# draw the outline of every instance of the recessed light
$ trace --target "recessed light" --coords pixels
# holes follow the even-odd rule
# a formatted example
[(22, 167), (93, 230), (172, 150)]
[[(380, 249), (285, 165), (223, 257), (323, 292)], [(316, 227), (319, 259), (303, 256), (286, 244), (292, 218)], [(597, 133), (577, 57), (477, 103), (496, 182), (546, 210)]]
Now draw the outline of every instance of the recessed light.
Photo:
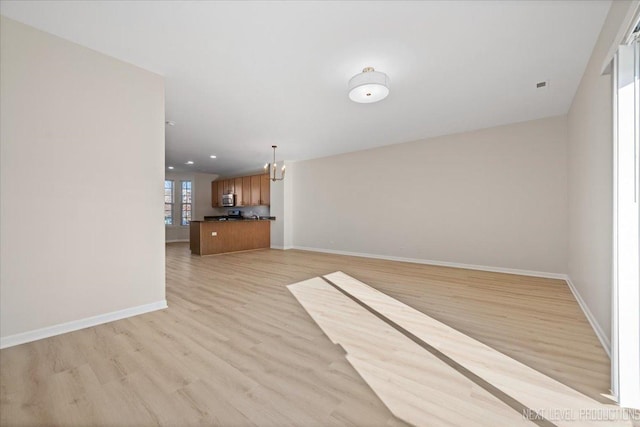
[(215, 155), (211, 155), (210, 158), (215, 159), (218, 157)]
[(172, 170), (175, 168), (172, 166), (168, 166), (168, 169)]
[(190, 165), (193, 165), (194, 163), (194, 161), (190, 161), (192, 160), (188, 161), (184, 164)]

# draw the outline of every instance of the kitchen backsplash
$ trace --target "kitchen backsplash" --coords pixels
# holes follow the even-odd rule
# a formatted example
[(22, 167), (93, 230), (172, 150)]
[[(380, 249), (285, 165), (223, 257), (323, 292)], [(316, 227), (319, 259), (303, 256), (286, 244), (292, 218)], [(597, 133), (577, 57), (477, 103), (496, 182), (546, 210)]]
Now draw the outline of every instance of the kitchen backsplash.
[(227, 215), (229, 210), (240, 210), (243, 216), (251, 216), (255, 215), (260, 216), (270, 216), (270, 206), (250, 206), (248, 207), (235, 207), (215, 208), (211, 208), (210, 211), (212, 212), (211, 215)]

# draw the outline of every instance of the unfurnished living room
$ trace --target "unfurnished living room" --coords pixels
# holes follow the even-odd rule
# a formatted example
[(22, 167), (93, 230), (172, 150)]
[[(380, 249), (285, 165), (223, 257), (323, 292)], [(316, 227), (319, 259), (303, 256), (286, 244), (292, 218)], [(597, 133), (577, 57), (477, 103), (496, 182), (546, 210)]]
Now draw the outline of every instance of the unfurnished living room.
[(640, 426), (640, 173), (640, 0), (366, 1), (0, 1), (0, 426)]

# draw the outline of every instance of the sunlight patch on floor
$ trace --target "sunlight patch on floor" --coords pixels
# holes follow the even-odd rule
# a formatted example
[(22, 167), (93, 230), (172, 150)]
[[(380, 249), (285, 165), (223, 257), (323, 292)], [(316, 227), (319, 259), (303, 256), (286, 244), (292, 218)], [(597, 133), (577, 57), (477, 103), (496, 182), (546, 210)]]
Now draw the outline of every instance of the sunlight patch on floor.
[(628, 414), (616, 406), (602, 404), (527, 366), (341, 272), (336, 272), (323, 277), (318, 277), (287, 286), (290, 291), (328, 337), (346, 350), (346, 358), (392, 413), (402, 420), (416, 426), (451, 425), (556, 425), (631, 426)]

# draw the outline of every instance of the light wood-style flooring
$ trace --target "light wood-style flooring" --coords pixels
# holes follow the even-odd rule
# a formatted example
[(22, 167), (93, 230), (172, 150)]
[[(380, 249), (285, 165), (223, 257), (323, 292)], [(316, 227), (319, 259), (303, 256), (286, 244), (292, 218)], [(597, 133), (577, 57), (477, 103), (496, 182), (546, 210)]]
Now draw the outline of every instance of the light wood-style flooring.
[(416, 427), (454, 427), (471, 425), (481, 427), (510, 426), (533, 426), (534, 424), (523, 418), (522, 406), (515, 410), (461, 372), (454, 368), (386, 322), (379, 312), (373, 313), (322, 279), (317, 277), (288, 286), (291, 292), (323, 331), (333, 342), (344, 348), (346, 358), (358, 373), (396, 417)]
[[(449, 426), (468, 425), (468, 415), (475, 414), (473, 424), (490, 426), (523, 424), (522, 415), (537, 421), (545, 421), (542, 425), (573, 426), (631, 426), (632, 414), (618, 407), (613, 401), (603, 404), (464, 334), (342, 272), (337, 272), (287, 286), (332, 341), (343, 346), (352, 365), (396, 416), (417, 426)], [(447, 378), (446, 386), (435, 378)], [(503, 419), (518, 414), (520, 419)], [(441, 398), (436, 406), (436, 394)]]
[(345, 359), (343, 350), (329, 340), (287, 289), (286, 285), (341, 270), (457, 330), (597, 400), (609, 390), (609, 360), (564, 281), (297, 251), (267, 250), (203, 257), (189, 255), (188, 244), (171, 244), (167, 246), (167, 309), (31, 343), (0, 350), (0, 425), (76, 426), (103, 425), (194, 425), (399, 426), (404, 424), (395, 418)]

